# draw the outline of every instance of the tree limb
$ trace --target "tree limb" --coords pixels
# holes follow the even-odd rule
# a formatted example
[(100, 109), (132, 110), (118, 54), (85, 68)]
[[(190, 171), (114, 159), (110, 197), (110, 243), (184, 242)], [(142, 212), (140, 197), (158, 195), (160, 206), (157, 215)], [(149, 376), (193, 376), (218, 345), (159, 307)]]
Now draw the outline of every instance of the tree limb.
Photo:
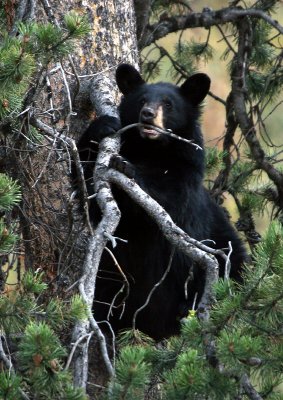
[(251, 152), (251, 154), (256, 164), (257, 168), (261, 169), (266, 172), (269, 178), (273, 181), (277, 188), (279, 195), (280, 202), (279, 207), (283, 210), (283, 174), (272, 165), (266, 155), (257, 137), (255, 127), (251, 117), (249, 117), (246, 108), (246, 94), (247, 96), (245, 79), (247, 72), (247, 66), (251, 52), (252, 40), (252, 32), (249, 19), (247, 18), (243, 18), (238, 22), (239, 36), (238, 51), (236, 56), (234, 58), (231, 74), (232, 84), (232, 91), (233, 105), (236, 119), (238, 123)]
[(214, 11), (210, 8), (206, 8), (201, 12), (188, 13), (187, 15), (183, 15), (165, 18), (158, 22), (147, 27), (147, 31), (145, 35), (147, 39), (144, 46), (148, 46), (157, 40), (173, 32), (181, 31), (188, 28), (192, 28), (201, 27), (208, 28), (212, 26), (221, 25), (231, 22), (236, 22), (247, 16), (265, 20), (267, 22), (282, 34), (283, 32), (283, 28), (277, 21), (273, 19), (267, 14), (261, 10), (252, 8), (244, 9), (237, 7), (228, 7), (223, 9)]
[[(79, 321), (74, 328), (73, 336), (73, 340), (77, 341), (79, 337), (88, 333), (91, 328), (95, 333), (109, 378), (113, 377), (114, 371), (107, 350), (105, 338), (99, 328), (92, 314), (92, 309), (95, 293), (96, 277), (101, 257), (108, 240), (114, 233), (120, 218), (120, 212), (113, 197), (109, 183), (105, 179), (105, 172), (109, 164), (111, 155), (119, 151), (119, 139), (117, 135), (114, 137), (108, 137), (102, 140), (100, 144), (100, 150), (98, 154), (94, 172), (94, 179), (96, 196), (96, 200), (102, 212), (102, 218), (92, 235), (89, 236), (85, 259), (83, 267), (83, 274), (79, 286), (79, 291), (87, 305), (89, 312), (89, 320), (86, 322)], [(111, 80), (101, 75), (94, 79), (90, 89), (93, 104), (96, 104), (98, 113), (118, 116), (116, 108), (113, 102), (113, 85)], [(88, 354), (87, 343), (83, 343), (80, 352), (76, 352), (74, 363), (74, 385), (81, 387), (86, 388), (88, 375)]]
[(214, 297), (212, 289), (213, 285), (218, 279), (218, 263), (214, 256), (219, 255), (226, 259), (228, 264), (231, 263), (222, 250), (215, 250), (192, 238), (180, 228), (174, 224), (171, 218), (161, 206), (138, 186), (135, 182), (116, 170), (109, 169), (107, 173), (108, 180), (120, 187), (138, 204), (142, 207), (157, 224), (166, 239), (174, 246), (190, 257), (192, 261), (200, 265), (205, 271), (205, 285), (204, 292), (200, 301), (198, 310), (200, 318), (206, 320), (209, 318), (209, 310), (214, 301)]

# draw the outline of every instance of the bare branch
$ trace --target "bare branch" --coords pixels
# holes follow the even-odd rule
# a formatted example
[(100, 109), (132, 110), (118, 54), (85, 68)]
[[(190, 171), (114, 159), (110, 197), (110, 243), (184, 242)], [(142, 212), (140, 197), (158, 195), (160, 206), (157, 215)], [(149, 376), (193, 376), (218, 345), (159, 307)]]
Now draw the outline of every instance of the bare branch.
[(265, 20), (267, 22), (282, 34), (283, 32), (283, 27), (275, 20), (261, 10), (252, 8), (244, 9), (237, 7), (229, 7), (220, 10), (214, 11), (212, 9), (206, 8), (200, 13), (189, 13), (186, 15), (164, 18), (159, 22), (148, 27), (146, 34), (147, 36), (147, 40), (144, 46), (147, 46), (159, 39), (173, 32), (181, 31), (188, 28), (202, 27), (207, 28), (217, 25), (222, 25), (227, 23), (240, 21), (243, 17), (247, 16)]
[(68, 370), (70, 366), (72, 359), (73, 356), (77, 347), (83, 340), (87, 339), (89, 340), (93, 334), (93, 332), (90, 333), (85, 335), (84, 335), (78, 338), (76, 342), (74, 343), (71, 351), (68, 357), (66, 364), (64, 368), (64, 370)]
[(255, 389), (251, 383), (249, 379), (247, 374), (243, 374), (240, 380), (240, 383), (244, 390), (247, 396), (252, 400), (263, 400), (263, 399)]
[(193, 140), (189, 140), (175, 134), (170, 130), (166, 130), (159, 127), (147, 124), (138, 123), (134, 123), (126, 126), (120, 129), (117, 133), (117, 134), (121, 134), (126, 131), (134, 127), (143, 127), (157, 131), (157, 132), (170, 137), (179, 141), (182, 141), (193, 146), (198, 150), (203, 150), (202, 147), (195, 143), (194, 142)]
[[(15, 373), (14, 368), (14, 367), (11, 360), (6, 354), (3, 347), (2, 338), (4, 339), (4, 336), (0, 334), (0, 360), (2, 360), (4, 366), (13, 374)], [(20, 388), (19, 389), (20, 393), (22, 397), (26, 400), (30, 400), (29, 396)]]
[[(89, 217), (88, 195), (82, 166), (80, 162), (79, 156), (76, 144), (74, 140), (60, 133), (53, 128), (31, 115), (30, 118), (30, 123), (35, 127), (46, 133), (48, 136), (52, 137), (55, 144), (55, 140), (60, 140), (64, 142), (69, 148), (71, 152), (73, 162), (74, 162), (77, 174), (77, 185), (80, 189), (83, 199), (83, 206), (86, 218), (87, 226), (89, 231), (92, 236), (93, 230)], [(41, 178), (39, 176), (37, 180)]]
[(160, 280), (153, 286), (148, 295), (146, 301), (141, 307), (136, 310), (133, 317), (132, 327), (135, 331), (136, 321), (137, 317), (140, 312), (148, 305), (150, 301), (152, 296), (157, 288), (162, 284), (169, 272), (171, 268), (173, 258), (175, 250), (174, 247), (171, 252), (167, 268), (166, 269)]
[[(76, 341), (79, 337), (88, 333), (91, 328), (94, 332), (99, 344), (101, 355), (108, 373), (109, 378), (113, 377), (114, 370), (108, 355), (105, 338), (98, 326), (92, 314), (92, 308), (94, 299), (97, 273), (101, 257), (108, 240), (112, 237), (119, 222), (120, 218), (120, 212), (113, 197), (109, 183), (105, 179), (105, 173), (110, 161), (111, 155), (119, 151), (119, 139), (117, 134), (115, 137), (108, 137), (102, 140), (96, 162), (94, 173), (95, 192), (97, 193), (96, 200), (102, 212), (102, 219), (91, 236), (89, 237), (83, 269), (83, 274), (79, 286), (79, 290), (89, 310), (89, 320), (86, 322), (78, 322), (75, 327), (73, 333), (73, 340)], [(113, 99), (113, 84), (110, 79), (99, 75), (94, 81), (90, 91), (92, 98), (92, 102), (97, 105), (97, 110), (99, 114), (117, 115), (117, 111)], [(87, 385), (88, 369), (88, 350), (85, 342), (80, 352), (76, 352), (74, 358), (74, 384), (85, 389)]]
[(249, 117), (246, 108), (246, 91), (245, 78), (247, 71), (247, 63), (251, 51), (252, 33), (249, 18), (245, 18), (238, 22), (239, 36), (238, 52), (233, 61), (233, 66), (231, 74), (232, 84), (232, 93), (233, 103), (236, 119), (245, 138), (257, 167), (265, 171), (271, 180), (273, 181), (277, 188), (281, 202), (279, 206), (283, 209), (283, 174), (270, 163), (257, 137), (255, 127), (251, 117)]
[(109, 169), (106, 174), (106, 175), (110, 182), (114, 183), (124, 190), (128, 195), (148, 213), (157, 224), (165, 237), (167, 239), (175, 246), (194, 261), (199, 263), (202, 265), (207, 265), (212, 268), (216, 267), (218, 264), (215, 259), (207, 254), (208, 253), (214, 256), (218, 255), (222, 257), (226, 260), (226, 254), (221, 250), (211, 248), (192, 238), (180, 228), (174, 224), (169, 214), (153, 199), (136, 184), (134, 180), (130, 179), (123, 174), (113, 169)]

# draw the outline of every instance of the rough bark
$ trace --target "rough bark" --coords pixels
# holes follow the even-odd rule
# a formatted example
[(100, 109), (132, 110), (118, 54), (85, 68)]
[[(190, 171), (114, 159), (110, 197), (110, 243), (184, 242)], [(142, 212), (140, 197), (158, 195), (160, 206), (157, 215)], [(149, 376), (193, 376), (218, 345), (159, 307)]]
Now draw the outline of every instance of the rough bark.
[[(95, 115), (101, 113), (102, 109), (95, 109), (93, 102), (94, 91), (100, 91), (104, 84), (102, 79), (99, 89), (92, 85), (93, 79), (99, 75), (107, 80), (110, 101), (113, 107), (117, 104), (119, 95), (114, 79), (114, 72), (119, 62), (128, 62), (138, 66), (138, 56), (135, 32), (135, 21), (132, 1), (95, 1), (86, 1), (82, 3), (74, 0), (65, 2), (43, 0), (38, 2), (19, 2), (18, 7), (10, 17), (11, 33), (16, 27), (16, 22), (22, 19), (28, 20), (34, 17), (37, 22), (50, 22), (61, 27), (64, 15), (71, 11), (86, 15), (92, 28), (86, 39), (78, 43), (74, 53), (68, 58), (39, 70), (35, 76), (25, 101), (26, 112), (22, 115), (24, 131), (30, 129), (30, 121), (40, 119), (59, 134), (52, 138), (46, 136), (41, 146), (35, 147), (36, 152), (26, 150), (25, 139), (21, 135), (14, 149), (10, 154), (11, 160), (16, 160), (15, 175), (22, 183), (23, 193), (21, 220), (25, 249), (25, 265), (30, 268), (42, 268), (48, 270), (53, 279), (58, 273), (72, 266), (70, 247), (74, 238), (74, 227), (70, 211), (73, 205), (70, 196), (71, 189), (69, 184), (70, 162), (67, 145), (62, 141), (61, 134), (78, 137)], [(98, 100), (95, 105), (101, 105)], [(24, 151), (18, 153), (18, 148)], [(109, 112), (108, 108), (103, 112)]]
[(149, 22), (150, 13), (151, 9), (151, 5), (152, 1), (150, 0), (135, 0), (134, 3), (136, 16), (137, 26), (137, 36), (139, 48), (143, 48), (145, 46), (146, 40), (146, 34), (147, 26)]
[[(58, 26), (62, 25), (64, 16), (71, 11), (87, 15), (91, 29), (85, 40), (78, 43), (73, 54), (60, 62), (50, 63), (47, 68), (39, 68), (25, 100), (26, 111), (23, 115), (23, 132), (33, 125), (42, 132), (43, 138), (41, 145), (33, 147), (35, 151), (26, 151), (26, 143), (21, 135), (9, 158), (16, 161), (15, 175), (23, 186), (23, 200), (21, 208), (21, 224), (25, 254), (25, 267), (45, 270), (50, 279), (51, 293), (71, 286), (76, 277), (80, 279), (79, 290), (91, 310), (95, 285), (95, 273), (105, 242), (104, 232), (112, 226), (102, 226), (95, 234), (82, 224), (81, 216), (76, 216), (69, 177), (70, 173), (72, 145), (69, 139), (80, 135), (91, 120), (101, 113), (117, 114), (116, 106), (119, 100), (119, 96), (114, 76), (117, 65), (122, 62), (128, 62), (138, 67), (138, 55), (134, 9), (132, 0), (120, 1), (86, 1), (82, 3), (75, 0), (65, 2), (42, 0), (38, 2), (20, 1), (16, 12), (11, 15), (11, 31), (16, 29), (16, 20), (28, 20), (34, 17), (37, 22), (50, 22)], [(74, 355), (75, 384), (86, 388), (86, 383), (92, 381), (89, 374), (88, 356), (90, 333), (94, 329), (96, 339), (100, 344), (96, 356), (96, 372), (101, 375), (99, 382), (103, 384), (105, 380), (103, 376), (103, 362), (105, 362), (106, 377), (112, 374), (111, 366), (104, 356), (105, 342), (94, 320), (90, 317), (89, 321), (76, 327), (74, 338), (79, 339), (78, 350)], [(119, 140), (112, 142), (112, 152), (119, 150)], [(102, 244), (97, 247), (97, 238), (102, 239)], [(114, 201), (110, 213), (115, 209)], [(85, 336), (86, 340), (79, 340)]]

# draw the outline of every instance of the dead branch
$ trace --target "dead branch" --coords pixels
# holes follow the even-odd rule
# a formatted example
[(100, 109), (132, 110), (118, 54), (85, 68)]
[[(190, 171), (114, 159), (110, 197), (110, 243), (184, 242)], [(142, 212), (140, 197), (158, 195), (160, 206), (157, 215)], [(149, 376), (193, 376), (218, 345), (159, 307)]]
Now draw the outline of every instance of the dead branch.
[(170, 137), (179, 141), (182, 141), (193, 146), (198, 150), (203, 150), (202, 147), (195, 143), (194, 142), (193, 140), (189, 140), (175, 134), (170, 130), (168, 129), (166, 130), (159, 127), (147, 124), (138, 123), (134, 123), (126, 126), (120, 129), (120, 130), (116, 133), (121, 135), (125, 131), (135, 127), (143, 127), (154, 130), (159, 133), (166, 136)]
[(229, 265), (229, 261), (222, 250), (215, 250), (192, 238), (181, 229), (174, 224), (171, 218), (161, 206), (138, 186), (135, 182), (116, 170), (110, 169), (107, 173), (107, 177), (110, 182), (114, 183), (124, 190), (132, 199), (144, 209), (157, 224), (165, 237), (172, 245), (180, 250), (190, 257), (192, 261), (198, 263), (201, 267), (205, 269), (205, 285), (204, 292), (200, 301), (199, 309), (202, 319), (208, 319), (209, 315), (209, 310), (214, 301), (214, 298), (212, 289), (214, 284), (218, 279), (218, 263), (214, 256), (219, 255), (226, 259)]
[(270, 162), (263, 149), (257, 137), (254, 123), (253, 122), (252, 117), (249, 117), (246, 109), (246, 95), (247, 95), (245, 79), (247, 73), (247, 69), (252, 43), (252, 31), (249, 19), (247, 18), (242, 18), (238, 24), (239, 34), (238, 51), (233, 61), (233, 65), (231, 73), (232, 85), (232, 95), (234, 112), (237, 121), (250, 150), (257, 167), (265, 171), (269, 178), (273, 181), (277, 188), (280, 201), (279, 207), (283, 210), (283, 174), (277, 169)]
[(133, 317), (132, 328), (133, 329), (135, 330), (136, 322), (137, 317), (140, 312), (148, 305), (150, 301), (152, 296), (157, 288), (162, 284), (169, 272), (171, 268), (173, 258), (175, 250), (174, 247), (171, 252), (169, 260), (168, 265), (160, 280), (154, 285), (150, 291), (144, 304), (136, 310)]
[[(15, 374), (15, 372), (14, 367), (10, 358), (6, 354), (3, 347), (2, 339), (6, 339), (5, 338), (0, 332), (0, 359), (5, 367), (8, 369), (11, 374)], [(26, 400), (30, 400), (30, 398), (20, 387), (19, 390), (22, 397)]]
[[(211, 267), (218, 265), (214, 257), (218, 255), (222, 257), (226, 260), (226, 255), (222, 250), (211, 248), (192, 238), (180, 228), (174, 224), (171, 218), (164, 209), (135, 183), (135, 181), (127, 177), (123, 174), (113, 169), (109, 169), (106, 173), (106, 177), (112, 183), (114, 183), (125, 191), (136, 203), (142, 207), (157, 224), (165, 237), (167, 239), (175, 246), (194, 261), (203, 265), (207, 264)], [(207, 254), (208, 252), (211, 256)]]
[(252, 400), (263, 400), (263, 399), (255, 389), (251, 383), (249, 379), (247, 374), (243, 374), (240, 380), (240, 383), (244, 390), (247, 396)]
[(145, 47), (148, 46), (157, 40), (173, 32), (181, 31), (188, 28), (204, 27), (208, 28), (212, 26), (222, 25), (227, 23), (240, 21), (244, 17), (252, 17), (265, 20), (267, 22), (282, 34), (283, 32), (283, 28), (277, 21), (273, 19), (267, 14), (261, 10), (252, 8), (243, 9), (239, 7), (228, 7), (223, 9), (214, 11), (210, 8), (204, 8), (202, 12), (191, 12), (186, 15), (174, 16), (175, 17), (162, 18), (162, 20), (154, 24), (148, 26), (145, 35), (147, 39), (145, 43)]
[[(120, 212), (112, 195), (111, 189), (109, 184), (105, 178), (105, 173), (110, 161), (111, 155), (119, 151), (119, 139), (116, 134), (114, 137), (108, 137), (102, 140), (97, 158), (94, 174), (95, 192), (97, 193), (96, 200), (102, 212), (102, 218), (92, 235), (89, 236), (85, 259), (82, 274), (79, 285), (79, 291), (87, 305), (89, 312), (89, 320), (86, 322), (78, 322), (75, 327), (73, 333), (73, 340), (77, 341), (79, 337), (88, 333), (90, 329), (94, 330), (109, 378), (114, 377), (114, 370), (107, 351), (105, 338), (101, 332), (92, 314), (92, 309), (95, 293), (95, 286), (97, 273), (101, 257), (108, 240), (112, 237), (119, 222), (120, 218)], [(98, 76), (93, 82), (90, 89), (92, 103), (95, 104), (98, 114), (105, 114), (118, 116), (116, 108), (113, 102), (113, 84), (110, 80), (102, 76)], [(80, 351), (75, 353), (74, 360), (74, 384), (79, 387), (86, 388), (88, 377), (88, 351), (86, 343), (82, 343)]]

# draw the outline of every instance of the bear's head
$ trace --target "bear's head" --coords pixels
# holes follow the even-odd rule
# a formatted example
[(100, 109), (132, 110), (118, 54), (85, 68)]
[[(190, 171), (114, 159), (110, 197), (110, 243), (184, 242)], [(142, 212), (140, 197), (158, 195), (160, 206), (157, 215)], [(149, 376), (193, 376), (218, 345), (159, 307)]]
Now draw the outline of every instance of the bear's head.
[(120, 107), (120, 114), (122, 126), (126, 126), (138, 122), (144, 125), (139, 128), (139, 133), (143, 139), (164, 139), (164, 135), (147, 125), (172, 131), (173, 133), (188, 139), (195, 139), (194, 132), (199, 114), (199, 105), (208, 93), (210, 85), (210, 78), (205, 74), (201, 73), (197, 73), (188, 78), (180, 87), (169, 83), (146, 84), (140, 74), (133, 66), (126, 64), (121, 64), (118, 68), (116, 74), (116, 80), (119, 88), (123, 95)]

